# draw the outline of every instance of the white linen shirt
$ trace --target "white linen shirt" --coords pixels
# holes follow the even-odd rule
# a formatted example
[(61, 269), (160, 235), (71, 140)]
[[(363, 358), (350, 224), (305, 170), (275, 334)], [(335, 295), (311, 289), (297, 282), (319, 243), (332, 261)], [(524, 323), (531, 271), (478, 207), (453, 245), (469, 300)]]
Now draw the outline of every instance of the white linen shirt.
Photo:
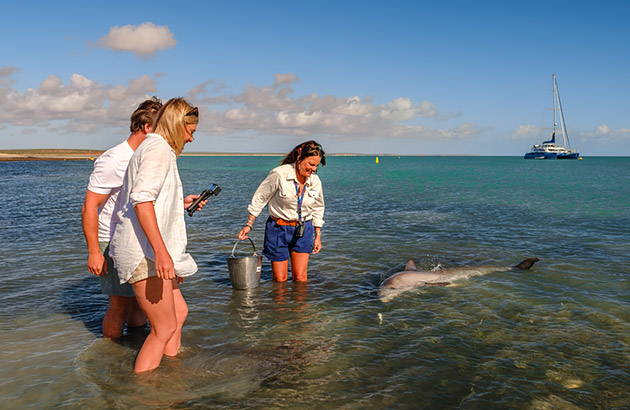
[[(274, 168), (260, 185), (254, 194), (248, 209), (249, 213), (257, 217), (268, 202), (270, 217), (293, 221), (298, 221), (298, 200), (295, 185), (297, 178), (295, 170), (295, 164), (286, 164)], [(322, 227), (324, 223), (323, 218), (325, 207), (322, 185), (319, 176), (313, 173), (305, 182), (305, 192), (302, 204), (302, 221), (312, 220), (313, 227)]]
[(102, 154), (94, 163), (94, 168), (89, 178), (88, 190), (97, 194), (109, 195), (100, 208), (98, 214), (98, 236), (99, 242), (109, 242), (113, 234), (116, 220), (113, 220), (121, 204), (117, 201), (123, 183), (123, 179), (130, 159), (134, 152), (126, 140), (111, 148)]
[(155, 262), (155, 254), (137, 217), (134, 206), (140, 203), (152, 201), (154, 205), (159, 230), (169, 253), (174, 263), (175, 274), (180, 277), (192, 275), (197, 271), (197, 266), (190, 254), (186, 253), (187, 238), (184, 217), (183, 192), (176, 161), (175, 152), (160, 135), (153, 133), (147, 135), (130, 160), (121, 191), (121, 208), (118, 212), (118, 219), (110, 245), (110, 254), (118, 271), (121, 283), (127, 282), (144, 256)]

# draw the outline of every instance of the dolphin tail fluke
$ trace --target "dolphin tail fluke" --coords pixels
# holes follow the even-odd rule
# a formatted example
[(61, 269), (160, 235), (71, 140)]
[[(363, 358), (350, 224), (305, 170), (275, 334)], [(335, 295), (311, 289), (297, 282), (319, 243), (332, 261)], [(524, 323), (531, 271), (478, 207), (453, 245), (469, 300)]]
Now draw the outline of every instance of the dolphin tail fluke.
[(410, 259), (407, 263), (404, 270), (407, 271), (416, 271), (418, 270), (413, 260)]
[(515, 268), (522, 269), (526, 270), (531, 268), (534, 264), (535, 262), (539, 261), (539, 259), (535, 257), (531, 258), (529, 258), (521, 262), (517, 265), (516, 264)]

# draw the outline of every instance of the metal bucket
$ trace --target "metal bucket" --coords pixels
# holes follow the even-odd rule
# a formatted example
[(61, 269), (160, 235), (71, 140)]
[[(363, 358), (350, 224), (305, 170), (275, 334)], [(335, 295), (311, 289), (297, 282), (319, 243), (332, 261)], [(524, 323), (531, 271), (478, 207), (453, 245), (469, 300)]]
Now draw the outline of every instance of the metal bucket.
[(254, 250), (253, 256), (242, 257), (236, 258), (234, 255), (235, 250), (240, 240), (236, 241), (232, 250), (231, 256), (227, 260), (227, 264), (229, 272), (230, 280), (234, 289), (243, 290), (259, 287), (262, 263), (262, 258), (256, 254), (255, 246), (252, 240), (248, 238)]

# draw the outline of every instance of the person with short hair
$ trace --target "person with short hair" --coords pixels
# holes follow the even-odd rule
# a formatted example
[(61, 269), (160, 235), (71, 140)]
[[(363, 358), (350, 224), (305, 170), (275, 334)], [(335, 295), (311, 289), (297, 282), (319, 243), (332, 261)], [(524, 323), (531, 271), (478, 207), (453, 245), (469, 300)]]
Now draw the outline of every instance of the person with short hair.
[(93, 274), (100, 277), (101, 292), (109, 297), (109, 305), (103, 320), (102, 329), (104, 337), (114, 339), (122, 337), (125, 321), (128, 327), (140, 327), (146, 325), (146, 317), (135, 300), (132, 287), (128, 284), (120, 284), (117, 273), (108, 254), (108, 249), (115, 223), (112, 219), (119, 204), (117, 200), (123, 183), (123, 178), (129, 161), (134, 152), (151, 131), (151, 121), (162, 105), (159, 99), (154, 97), (141, 103), (131, 115), (130, 135), (126, 140), (104, 152), (95, 162), (93, 171), (90, 176), (84, 202), (82, 208), (82, 224), (88, 248), (88, 270)]
[(255, 192), (248, 208), (249, 214), (247, 222), (238, 235), (239, 240), (247, 239), (256, 218), (268, 203), (269, 217), (266, 221), (263, 254), (271, 261), (274, 282), (286, 282), (288, 278), (288, 260), (291, 259), (292, 280), (296, 282), (307, 282), (307, 273), (310, 254), (317, 254), (322, 250), (321, 234), (325, 205), (321, 180), (316, 173), (319, 165), (326, 165), (325, 154), (320, 144), (312, 140), (301, 143), (285, 156), (280, 165), (271, 171)]
[[(167, 101), (158, 113), (153, 123), (153, 133), (149, 133), (130, 160), (121, 191), (121, 205), (110, 246), (110, 254), (117, 268), (120, 281), (130, 283), (140, 307), (150, 321), (151, 331), (140, 350), (134, 366), (134, 372), (139, 373), (158, 368), (163, 355), (176, 356), (180, 349), (182, 328), (189, 309), (178, 285), (184, 278), (197, 272), (197, 266), (191, 255), (186, 252), (187, 241), (184, 212), (200, 195), (190, 195), (184, 198), (181, 182), (177, 166), (177, 159), (186, 143), (192, 142), (199, 119), (199, 110), (181, 97)], [(198, 210), (208, 201), (202, 201)]]

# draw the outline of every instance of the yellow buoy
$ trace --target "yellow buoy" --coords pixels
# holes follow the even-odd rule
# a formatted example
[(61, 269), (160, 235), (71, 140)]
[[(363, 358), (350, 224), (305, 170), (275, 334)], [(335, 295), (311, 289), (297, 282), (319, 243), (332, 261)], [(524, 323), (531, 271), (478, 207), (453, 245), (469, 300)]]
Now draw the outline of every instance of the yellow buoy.
[(377, 155), (375, 162), (377, 165), (379, 163), (379, 159)]

